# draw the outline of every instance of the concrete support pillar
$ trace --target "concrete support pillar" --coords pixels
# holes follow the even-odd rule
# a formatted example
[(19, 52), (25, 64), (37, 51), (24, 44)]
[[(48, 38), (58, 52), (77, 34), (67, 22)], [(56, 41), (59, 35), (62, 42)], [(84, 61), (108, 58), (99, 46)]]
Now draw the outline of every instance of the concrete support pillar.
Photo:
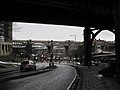
[(120, 0), (114, 0), (116, 1), (115, 4), (115, 16), (114, 20), (115, 26), (115, 44), (116, 46), (115, 45), (116, 49), (116, 62), (117, 60), (116, 66), (117, 80), (120, 84)]
[(65, 46), (65, 55), (68, 56), (69, 54), (69, 46)]
[(91, 34), (90, 36), (91, 32), (90, 27), (85, 27), (84, 32), (84, 65), (86, 66), (90, 66), (91, 64)]
[(51, 40), (50, 52), (53, 53), (53, 40)]
[(64, 45), (65, 49), (65, 52), (66, 56), (69, 56), (70, 52), (70, 42), (69, 40), (65, 46)]

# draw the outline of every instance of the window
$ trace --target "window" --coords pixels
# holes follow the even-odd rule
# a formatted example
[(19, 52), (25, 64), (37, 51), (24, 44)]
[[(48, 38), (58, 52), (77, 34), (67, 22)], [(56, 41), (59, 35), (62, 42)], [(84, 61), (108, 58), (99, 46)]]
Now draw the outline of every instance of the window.
[(4, 52), (4, 44), (2, 44), (2, 49)]

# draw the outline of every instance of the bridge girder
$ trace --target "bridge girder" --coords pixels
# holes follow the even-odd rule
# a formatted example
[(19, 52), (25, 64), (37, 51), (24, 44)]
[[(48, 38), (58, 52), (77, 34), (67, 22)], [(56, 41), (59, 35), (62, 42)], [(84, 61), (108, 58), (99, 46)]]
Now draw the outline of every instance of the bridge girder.
[[(58, 0), (2, 0), (1, 3), (1, 7), (3, 12), (0, 15), (1, 20), (7, 20), (17, 22), (23, 22), (42, 23), (52, 24), (65, 25), (78, 26), (87, 27), (85, 26), (95, 27), (114, 28), (114, 24), (113, 9), (113, 0), (107, 0), (101, 1), (97, 0), (97, 3), (96, 0)], [(11, 12), (8, 12), (9, 11)]]

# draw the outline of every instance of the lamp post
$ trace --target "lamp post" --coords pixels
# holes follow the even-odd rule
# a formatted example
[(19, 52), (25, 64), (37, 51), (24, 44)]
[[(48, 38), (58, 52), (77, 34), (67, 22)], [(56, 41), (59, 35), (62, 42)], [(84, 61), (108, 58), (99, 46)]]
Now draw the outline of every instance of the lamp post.
[(71, 35), (69, 36), (74, 36), (74, 39), (76, 43), (76, 35)]

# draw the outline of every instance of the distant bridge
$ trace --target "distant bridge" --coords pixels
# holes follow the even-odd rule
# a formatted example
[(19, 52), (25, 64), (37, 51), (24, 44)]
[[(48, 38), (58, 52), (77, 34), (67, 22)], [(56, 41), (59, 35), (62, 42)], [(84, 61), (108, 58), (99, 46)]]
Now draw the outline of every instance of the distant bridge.
[[(67, 41), (51, 41), (53, 40), (49, 41), (42, 41), (30, 40), (31, 45), (32, 43), (32, 49), (33, 53), (40, 53), (38, 54), (42, 53), (40, 54), (44, 53), (48, 53), (49, 54), (53, 52), (54, 54), (55, 56), (55, 54), (58, 55), (62, 54), (64, 56), (68, 56), (69, 55), (71, 50), (77, 50), (79, 46), (82, 46), (83, 45), (82, 42)], [(13, 40), (13, 52), (17, 54), (20, 54), (22, 52), (26, 52), (25, 48), (26, 48), (27, 43), (29, 40)]]
[[(49, 41), (36, 40), (31, 40), (31, 42), (33, 45), (37, 44), (41, 44), (39, 45), (43, 44), (47, 46), (50, 46), (51, 44), (51, 43), (55, 46), (62, 46), (60, 47), (69, 46), (76, 47), (82, 45), (82, 42), (76, 42), (68, 40), (66, 41), (52, 41), (52, 42), (48, 40)], [(24, 45), (30, 40), (13, 40), (13, 45)]]
[(115, 61), (116, 59), (116, 54), (112, 52), (103, 52), (99, 53), (93, 53), (92, 56), (92, 60), (97, 60), (110, 62), (108, 61)]

